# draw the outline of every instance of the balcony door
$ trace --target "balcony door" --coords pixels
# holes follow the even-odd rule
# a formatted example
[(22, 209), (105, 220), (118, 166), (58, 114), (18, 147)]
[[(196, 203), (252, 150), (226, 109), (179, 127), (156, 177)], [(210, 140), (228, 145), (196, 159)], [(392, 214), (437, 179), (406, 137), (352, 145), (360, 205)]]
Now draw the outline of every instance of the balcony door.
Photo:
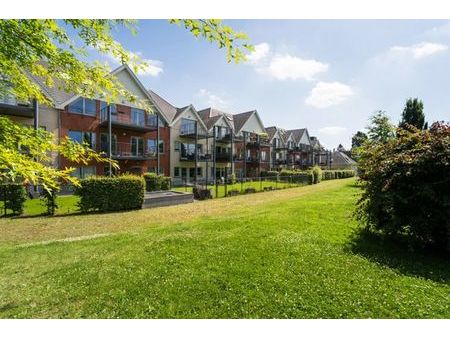
[(143, 156), (144, 150), (144, 139), (141, 137), (131, 137), (131, 155), (134, 156)]
[(131, 112), (132, 123), (139, 126), (144, 126), (145, 124), (145, 114), (144, 110), (133, 108)]

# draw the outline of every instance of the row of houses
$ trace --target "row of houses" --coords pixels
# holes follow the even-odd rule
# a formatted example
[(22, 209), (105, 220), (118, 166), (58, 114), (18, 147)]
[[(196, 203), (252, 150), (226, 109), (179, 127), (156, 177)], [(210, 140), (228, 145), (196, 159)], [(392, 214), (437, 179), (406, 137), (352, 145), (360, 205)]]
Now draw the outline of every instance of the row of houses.
[(122, 65), (112, 72), (116, 79), (140, 100), (146, 100), (152, 108), (151, 114), (124, 100), (110, 105), (99, 99), (90, 99), (71, 94), (54, 87), (47, 87), (38, 77), (31, 77), (38, 84), (53, 103), (50, 107), (34, 102), (18, 102), (12, 97), (5, 96), (0, 99), (0, 114), (10, 116), (13, 120), (52, 132), (57, 139), (67, 136), (80, 142), (87, 142), (91, 148), (102, 152), (119, 162), (119, 172), (112, 172), (108, 165), (93, 163), (86, 166), (76, 166), (57, 154), (53, 156), (53, 165), (61, 168), (76, 167), (74, 174), (81, 178), (91, 175), (108, 175), (128, 172), (138, 174), (149, 172), (156, 172), (172, 177), (175, 182), (204, 182), (229, 177), (233, 174), (237, 177), (257, 177), (263, 171), (309, 167), (316, 164), (323, 166), (329, 166), (331, 158), (330, 153), (324, 150), (317, 138), (310, 136), (306, 128), (287, 130), (276, 127), (265, 127), (256, 110), (239, 113), (223, 112), (212, 107), (198, 110), (191, 104), (183, 107), (176, 107), (153, 91), (145, 88), (136, 75), (127, 65)]

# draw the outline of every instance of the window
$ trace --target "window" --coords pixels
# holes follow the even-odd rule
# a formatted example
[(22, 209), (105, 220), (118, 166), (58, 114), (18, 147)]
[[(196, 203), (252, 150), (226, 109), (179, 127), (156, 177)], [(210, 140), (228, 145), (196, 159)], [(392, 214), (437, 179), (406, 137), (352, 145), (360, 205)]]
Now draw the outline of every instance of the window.
[(132, 122), (137, 125), (142, 126), (145, 124), (145, 114), (144, 110), (135, 108), (132, 108), (131, 110), (131, 114)]
[(194, 178), (195, 176), (195, 168), (189, 168), (189, 176), (190, 178)]
[(182, 118), (184, 119), (181, 119), (180, 132), (180, 134), (193, 134), (195, 133), (196, 125), (196, 121)]
[(163, 140), (159, 140), (159, 153), (164, 153), (164, 142)]
[(247, 158), (250, 158), (251, 156), (251, 150), (249, 149), (247, 149)]
[(197, 167), (197, 176), (202, 176), (202, 167)]
[(92, 166), (88, 166), (86, 167), (81, 167), (75, 168), (75, 170), (70, 174), (73, 176), (78, 177), (76, 178), (82, 179), (86, 178), (90, 176), (95, 176), (96, 174), (96, 167)]
[(181, 168), (181, 174), (182, 178), (186, 178), (187, 176), (187, 169), (185, 168)]
[(85, 104), (84, 113), (84, 114), (89, 115), (95, 116), (96, 114), (96, 101), (91, 99), (84, 99)]
[(147, 142), (147, 151), (150, 152), (155, 153), (157, 152), (156, 145), (156, 140), (154, 139), (148, 139)]
[(179, 167), (175, 167), (174, 170), (174, 175), (175, 177), (179, 177), (180, 175), (180, 169)]
[(149, 126), (153, 126), (155, 127), (159, 125), (161, 127), (165, 126), (164, 125), (164, 121), (155, 113), (153, 114), (148, 114), (147, 117), (147, 123)]
[(266, 151), (261, 151), (261, 159), (262, 161), (266, 161)]
[(175, 145), (174, 150), (176, 151), (180, 151), (181, 145), (182, 144), (178, 141), (175, 141)]
[(79, 131), (69, 130), (69, 138), (74, 141), (80, 143), (80, 144), (87, 143), (91, 149), (95, 149), (96, 147), (96, 134), (93, 132), (89, 132)]
[(84, 114), (85, 115), (95, 116), (96, 114), (96, 101), (91, 99), (79, 98), (78, 99), (68, 105), (68, 111), (72, 113)]
[(144, 148), (144, 142), (143, 138), (139, 137), (131, 137), (131, 152), (133, 156), (143, 156)]
[(80, 98), (69, 104), (68, 109), (69, 112), (83, 114), (84, 110), (84, 99), (82, 98)]
[[(109, 135), (106, 133), (101, 133), (101, 140), (100, 147), (102, 152), (108, 153), (109, 151), (109, 146), (108, 141)], [(112, 139), (111, 150), (113, 155), (117, 154), (117, 136), (116, 134), (112, 134)]]

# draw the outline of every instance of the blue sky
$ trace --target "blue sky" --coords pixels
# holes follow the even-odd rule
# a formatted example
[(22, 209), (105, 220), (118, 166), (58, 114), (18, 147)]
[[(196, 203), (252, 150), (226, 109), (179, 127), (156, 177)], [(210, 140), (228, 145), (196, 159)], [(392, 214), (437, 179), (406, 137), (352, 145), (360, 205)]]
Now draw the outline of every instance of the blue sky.
[(424, 101), (427, 121), (450, 120), (450, 50), (450, 21), (411, 20), (231, 20), (226, 22), (236, 29), (248, 33), (251, 43), (257, 46), (257, 50), (246, 64), (230, 64), (226, 62), (225, 53), (207, 42), (195, 39), (185, 30), (164, 20), (140, 20), (138, 24), (138, 35), (132, 36), (128, 31), (120, 30), (114, 33), (116, 39), (128, 49), (151, 61), (152, 65), (145, 74), (139, 75), (144, 84), (164, 97), (177, 107), (192, 103), (198, 110), (210, 106), (234, 113), (257, 109), (266, 126), (276, 125), (287, 129), (307, 127), (311, 135), (316, 135), (327, 148), (335, 148), (340, 143), (349, 148), (352, 134), (366, 126), (368, 117), (376, 110), (385, 110), (396, 124), (399, 120), (405, 101), (409, 97), (418, 97)]

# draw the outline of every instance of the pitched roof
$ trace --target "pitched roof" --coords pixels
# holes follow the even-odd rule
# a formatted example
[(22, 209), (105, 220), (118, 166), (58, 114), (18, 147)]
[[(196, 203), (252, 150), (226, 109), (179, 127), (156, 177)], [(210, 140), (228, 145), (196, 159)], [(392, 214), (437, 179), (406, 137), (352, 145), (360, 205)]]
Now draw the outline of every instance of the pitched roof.
[(334, 167), (345, 166), (351, 166), (356, 165), (356, 162), (344, 153), (339, 151), (336, 151), (332, 153), (333, 165)]
[(292, 135), (296, 143), (298, 143), (301, 139), (303, 135), (306, 131), (306, 128), (300, 128), (302, 129), (298, 129), (288, 130)]
[(234, 127), (236, 132), (240, 131), (244, 125), (249, 119), (253, 114), (256, 111), (252, 110), (254, 111), (250, 111), (242, 113), (237, 114), (233, 114), (233, 119)]
[(273, 126), (265, 128), (265, 130), (268, 135), (268, 139), (271, 140), (272, 140), (272, 139), (276, 133), (277, 129), (277, 127)]
[(231, 126), (232, 123), (228, 117), (227, 114), (219, 110), (209, 107), (211, 108), (206, 108), (197, 112), (203, 121), (209, 131), (213, 127), (215, 123), (216, 123), (223, 117), (227, 118), (227, 119)]
[(147, 91), (154, 102), (168, 121), (169, 123), (173, 121), (175, 118), (180, 108), (175, 107), (156, 93), (149, 89)]

